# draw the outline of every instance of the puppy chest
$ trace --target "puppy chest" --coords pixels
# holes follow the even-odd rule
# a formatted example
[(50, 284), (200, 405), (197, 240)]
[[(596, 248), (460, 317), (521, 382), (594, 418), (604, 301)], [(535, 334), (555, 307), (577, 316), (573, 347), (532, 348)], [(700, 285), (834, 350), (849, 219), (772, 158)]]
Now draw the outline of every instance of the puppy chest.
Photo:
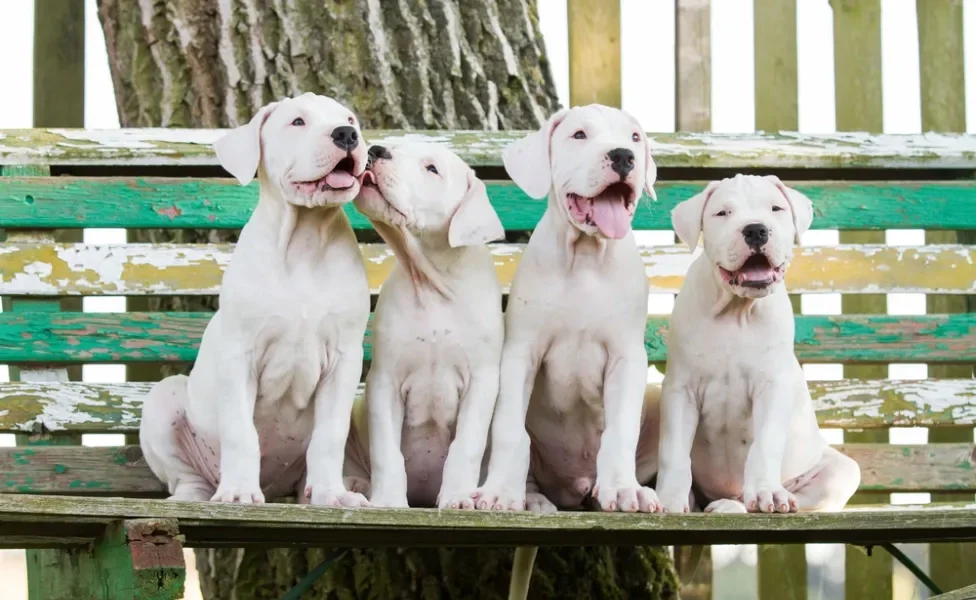
[(550, 400), (556, 407), (567, 402), (566, 409), (571, 409), (578, 402), (602, 406), (601, 398), (608, 359), (608, 349), (593, 337), (584, 333), (557, 337), (546, 351), (539, 374), (545, 379), (546, 387), (551, 391)]

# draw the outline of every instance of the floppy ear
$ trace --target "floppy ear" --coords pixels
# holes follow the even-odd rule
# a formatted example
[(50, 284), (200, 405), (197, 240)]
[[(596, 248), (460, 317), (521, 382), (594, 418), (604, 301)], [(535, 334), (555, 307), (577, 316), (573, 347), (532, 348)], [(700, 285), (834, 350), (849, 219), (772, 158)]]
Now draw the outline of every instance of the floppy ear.
[(709, 198), (719, 184), (719, 181), (711, 181), (704, 190), (691, 198), (680, 203), (671, 211), (672, 226), (681, 241), (693, 249), (697, 246), (701, 232), (704, 210)]
[(539, 130), (511, 144), (504, 149), (502, 154), (504, 167), (511, 178), (529, 197), (537, 199), (547, 197), (551, 186), (550, 143), (552, 132), (565, 117), (569, 109), (561, 109), (552, 115)]
[(650, 142), (645, 133), (644, 140), (646, 167), (645, 182), (645, 192), (655, 201), (657, 201), (656, 191), (652, 187), (656, 181), (657, 171), (656, 163), (653, 159), (650, 146)]
[(505, 234), (504, 228), (489, 200), (485, 184), (476, 176), (474, 170), (469, 170), (467, 178), (468, 188), (450, 222), (448, 234), (449, 245), (453, 248), (464, 246), (477, 245), (504, 238)]
[(803, 194), (793, 189), (788, 187), (775, 175), (769, 175), (765, 177), (778, 188), (784, 196), (789, 204), (792, 212), (795, 232), (795, 243), (800, 244), (801, 235), (807, 231), (810, 227), (813, 219), (812, 202)]
[(260, 109), (247, 124), (238, 127), (223, 136), (214, 143), (216, 154), (221, 166), (239, 181), (241, 185), (246, 185), (252, 181), (259, 166), (261, 154), (260, 134), (262, 126), (278, 103), (274, 101)]

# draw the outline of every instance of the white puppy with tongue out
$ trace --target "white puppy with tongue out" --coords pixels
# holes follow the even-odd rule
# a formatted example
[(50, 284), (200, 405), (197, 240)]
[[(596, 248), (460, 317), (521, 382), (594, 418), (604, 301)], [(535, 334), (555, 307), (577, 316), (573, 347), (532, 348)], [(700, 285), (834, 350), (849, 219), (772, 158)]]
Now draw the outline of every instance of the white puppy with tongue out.
[(674, 208), (671, 221), (679, 237), (694, 248), (702, 234), (705, 252), (693, 262), (674, 304), (668, 338), (668, 362), (661, 400), (660, 468), (656, 488), (665, 512), (688, 511), (693, 481), (697, 497), (705, 502), (705, 512), (791, 512), (797, 510), (840, 510), (857, 488), (861, 476), (856, 462), (828, 446), (821, 436), (803, 371), (794, 354), (794, 325), (792, 309), (783, 280), (794, 246), (813, 221), (811, 201), (775, 177), (741, 176), (710, 183), (704, 191)]
[(652, 196), (656, 172), (648, 142), (638, 121), (624, 111), (595, 104), (557, 112), (540, 130), (506, 148), (503, 158), (507, 173), (532, 198), (548, 197), (548, 208), (531, 237), (515, 275), (505, 317), (506, 333), (501, 364), (500, 390), (492, 426), (489, 470), (485, 484), (475, 495), (477, 509), (545, 509), (578, 507), (592, 497), (603, 511), (657, 511), (657, 497), (645, 486), (656, 471), (656, 387), (645, 397), (647, 356), (644, 344), (648, 283), (644, 265), (631, 230), (631, 219), (642, 191)]

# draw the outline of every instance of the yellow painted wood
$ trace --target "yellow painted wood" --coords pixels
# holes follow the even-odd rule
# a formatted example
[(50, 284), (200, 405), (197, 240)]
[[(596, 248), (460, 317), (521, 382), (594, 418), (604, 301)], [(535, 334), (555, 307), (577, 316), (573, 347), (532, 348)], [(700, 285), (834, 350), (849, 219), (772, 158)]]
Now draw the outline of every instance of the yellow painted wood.
[[(881, 0), (831, 0), (834, 26), (834, 55), (836, 127), (838, 131), (862, 131), (879, 132), (883, 130), (881, 63)], [(846, 551), (845, 573), (845, 598), (862, 600), (892, 600), (892, 563), (889, 554), (877, 551), (870, 557), (857, 548), (848, 547)], [(886, 303), (883, 296), (867, 297), (842, 296), (842, 309), (844, 313), (886, 313)], [(845, 366), (844, 376), (856, 378), (877, 378), (887, 376), (887, 367)], [(884, 243), (884, 233), (841, 232), (841, 243)], [(845, 432), (845, 442), (885, 442), (889, 439), (886, 431), (868, 432)], [(850, 503), (855, 504), (878, 500), (855, 495)]]
[(675, 88), (676, 100), (675, 105), (676, 131), (704, 132), (711, 130), (711, 56), (710, 33), (710, 0), (675, 0), (675, 71), (676, 75)]
[[(917, 0), (916, 6), (919, 42), (922, 125), (923, 131), (957, 132), (966, 130), (963, 11), (962, 0)], [(929, 550), (929, 572), (934, 581), (945, 590), (952, 590), (976, 583), (976, 544), (932, 544)], [(967, 312), (967, 305), (965, 297), (929, 295), (927, 299), (927, 313)], [(953, 429), (933, 429), (929, 431), (929, 442), (973, 442), (973, 431), (969, 428)], [(929, 365), (929, 377), (948, 378), (972, 378), (974, 365), (945, 366)], [(976, 242), (973, 232), (930, 232), (926, 233), (926, 243)], [(932, 494), (933, 502), (973, 501), (973, 493), (964, 494)]]
[[(234, 245), (150, 244), (107, 245), (32, 243), (0, 243), (0, 294), (112, 296), (125, 295), (212, 295), (217, 293)], [(917, 247), (893, 247), (882, 245), (843, 245), (837, 246), (797, 248), (785, 281), (791, 293), (898, 293), (933, 292), (957, 294), (976, 293), (976, 246), (940, 245)], [(686, 246), (640, 246), (652, 293), (678, 293), (694, 256)], [(385, 244), (361, 244), (371, 291), (376, 294), (396, 264), (395, 256)], [(497, 272), (503, 288), (507, 292), (524, 250), (524, 244), (491, 244)]]
[(620, 3), (601, 0), (567, 0), (569, 66), (570, 106), (598, 103), (615, 107), (621, 107), (621, 64)]

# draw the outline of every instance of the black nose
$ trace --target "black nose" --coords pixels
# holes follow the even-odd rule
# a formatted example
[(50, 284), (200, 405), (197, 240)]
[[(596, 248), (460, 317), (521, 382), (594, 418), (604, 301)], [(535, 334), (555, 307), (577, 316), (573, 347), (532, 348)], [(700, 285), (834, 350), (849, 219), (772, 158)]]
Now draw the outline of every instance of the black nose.
[(391, 159), (392, 156), (389, 150), (385, 147), (378, 145), (370, 146), (367, 152), (369, 158), (373, 160), (382, 159)]
[(769, 231), (766, 225), (754, 223), (745, 226), (742, 230), (743, 237), (746, 243), (750, 248), (757, 249), (764, 245), (768, 241), (769, 235)]
[(343, 150), (350, 151), (356, 148), (359, 142), (359, 135), (355, 128), (351, 126), (341, 126), (334, 129), (331, 136), (336, 146)]
[(611, 169), (616, 172), (623, 178), (627, 176), (634, 168), (635, 158), (634, 154), (631, 150), (623, 148), (617, 148), (608, 152), (607, 155), (611, 162)]

